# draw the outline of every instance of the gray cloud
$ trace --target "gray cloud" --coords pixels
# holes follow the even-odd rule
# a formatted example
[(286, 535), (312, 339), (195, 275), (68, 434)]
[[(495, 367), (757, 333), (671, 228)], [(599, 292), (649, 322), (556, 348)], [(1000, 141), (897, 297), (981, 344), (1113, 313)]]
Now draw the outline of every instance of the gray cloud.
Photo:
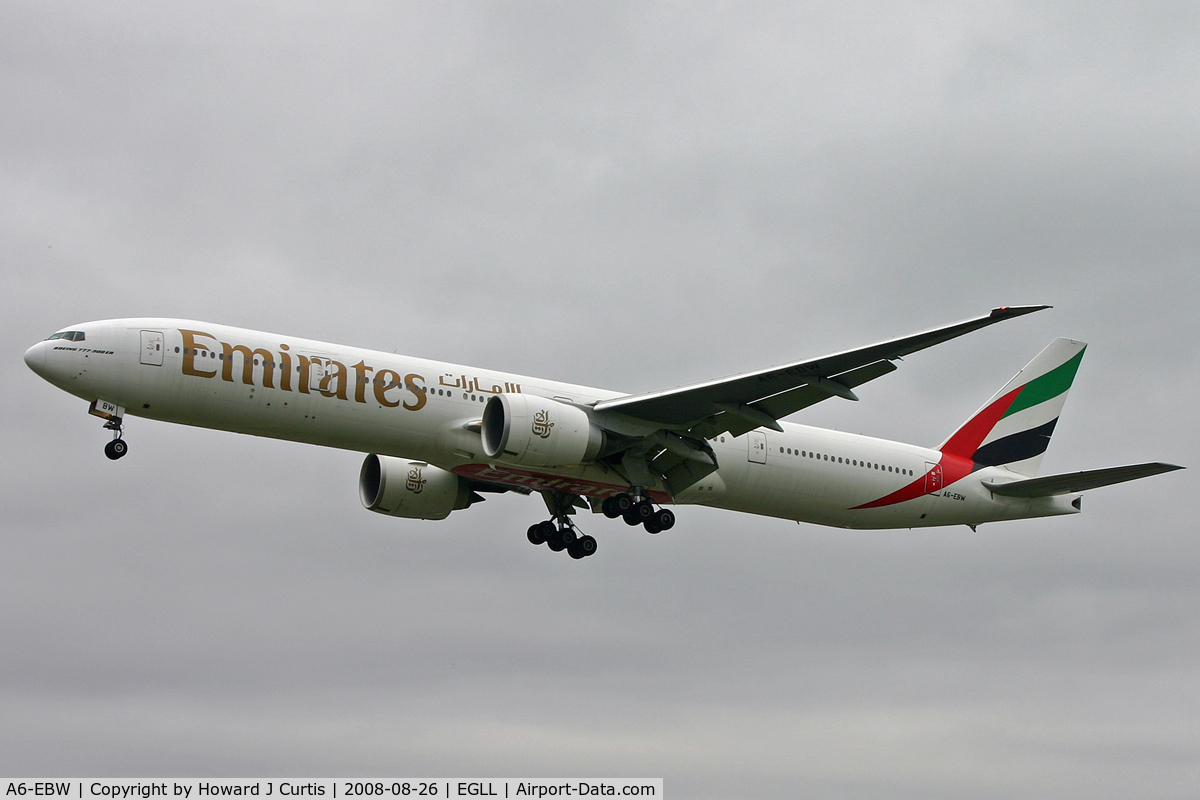
[(663, 775), (672, 796), (1189, 797), (1198, 780), (1195, 669), (1200, 653), (1190, 471), (1088, 494), (1082, 516), (953, 530), (853, 533), (688, 508), (672, 532), (654, 538), (588, 518), (602, 551), (581, 564), (529, 548), (521, 532), (544, 513), (537, 498), (497, 497), (437, 524), (376, 518), (360, 509), (354, 487), (360, 455), (133, 420), (130, 458), (107, 463), (98, 422), (19, 363), (26, 346), (73, 321), (146, 314), (204, 319), (634, 391), (675, 385), (864, 343), (1014, 303), (1052, 302), (1056, 308), (912, 357), (854, 404), (832, 402), (806, 411), (803, 421), (933, 445), (1053, 337), (1066, 334), (1092, 343), (1044, 469), (1062, 471), (1141, 460), (1198, 461), (1189, 401), (1200, 388), (1197, 360), (1197, 14), (1191, 4), (687, 7), (633, 4), (72, 6), (6, 3), (0, 21), (0, 241), (4, 255), (0, 326), (10, 373), (0, 390), (11, 423), (0, 471), (5, 522), (0, 578), (0, 772), (46, 775)]

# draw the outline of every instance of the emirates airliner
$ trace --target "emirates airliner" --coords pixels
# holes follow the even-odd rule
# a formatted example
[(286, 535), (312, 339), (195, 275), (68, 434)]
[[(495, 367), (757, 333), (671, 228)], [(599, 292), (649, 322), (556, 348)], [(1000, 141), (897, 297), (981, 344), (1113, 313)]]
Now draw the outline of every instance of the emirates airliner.
[(661, 391), (631, 394), (190, 320), (145, 318), (89, 322), (58, 331), (25, 352), (27, 366), (52, 384), (86, 401), (113, 434), (104, 451), (114, 461), (126, 455), (125, 415), (353, 450), (367, 454), (358, 477), (361, 501), (368, 510), (397, 517), (438, 520), (481, 501), (488, 492), (539, 493), (550, 517), (529, 527), (528, 540), (579, 559), (594, 554), (597, 541), (576, 525), (577, 510), (588, 510), (658, 534), (675, 526), (675, 514), (668, 506), (694, 504), (844, 528), (877, 529), (956, 525), (1079, 513), (1082, 491), (1182, 468), (1155, 462), (1039, 477), (1035, 476), (1087, 345), (1064, 337), (1053, 341), (941, 445), (931, 448), (779, 421), (829, 397), (856, 400), (855, 387), (893, 371), (902, 357), (1001, 321), (1049, 306), (998, 307), (984, 316), (848, 351)]

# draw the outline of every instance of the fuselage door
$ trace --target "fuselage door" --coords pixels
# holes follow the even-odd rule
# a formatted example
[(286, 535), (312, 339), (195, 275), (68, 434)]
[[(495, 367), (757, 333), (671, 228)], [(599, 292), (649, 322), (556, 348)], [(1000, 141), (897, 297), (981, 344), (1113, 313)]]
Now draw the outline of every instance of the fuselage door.
[(324, 361), (320, 358), (316, 357), (312, 357), (310, 361), (309, 372), (309, 379), (310, 389), (315, 392), (321, 390), (321, 384), (326, 375), (326, 369)]
[(748, 461), (756, 463), (766, 463), (767, 444), (765, 434), (760, 431), (752, 431), (748, 433)]
[(164, 364), (164, 335), (161, 331), (141, 330), (141, 337), (140, 364), (160, 366)]
[(925, 489), (925, 494), (934, 494), (940, 491), (943, 485), (943, 469), (941, 464), (935, 464), (930, 462), (926, 462)]

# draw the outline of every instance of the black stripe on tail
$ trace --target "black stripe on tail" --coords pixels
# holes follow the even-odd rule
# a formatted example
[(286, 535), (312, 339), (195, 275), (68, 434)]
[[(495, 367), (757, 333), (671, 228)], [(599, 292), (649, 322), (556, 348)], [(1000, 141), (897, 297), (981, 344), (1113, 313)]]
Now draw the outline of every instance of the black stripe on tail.
[(994, 466), (1012, 463), (1035, 457), (1045, 452), (1057, 422), (1056, 418), (1038, 427), (1016, 433), (989, 443), (977, 449), (972, 458), (978, 466)]

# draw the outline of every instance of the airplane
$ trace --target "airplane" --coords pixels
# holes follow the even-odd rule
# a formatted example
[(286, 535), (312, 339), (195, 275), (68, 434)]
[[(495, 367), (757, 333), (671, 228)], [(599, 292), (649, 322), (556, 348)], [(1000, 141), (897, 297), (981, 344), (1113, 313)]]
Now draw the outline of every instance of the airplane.
[(575, 512), (585, 509), (656, 534), (675, 526), (673, 506), (693, 504), (847, 529), (886, 529), (961, 525), (1079, 513), (1082, 491), (1184, 468), (1175, 464), (1153, 462), (1037, 477), (1037, 472), (1087, 344), (1056, 338), (938, 447), (931, 448), (780, 421), (830, 397), (858, 401), (854, 388), (896, 370), (903, 357), (993, 324), (1049, 308), (1035, 305), (994, 308), (986, 315), (843, 352), (665, 390), (630, 394), (209, 323), (149, 317), (89, 322), (58, 331), (24, 353), (27, 365), (48, 382), (87, 401), (112, 435), (104, 450), (113, 461), (126, 455), (125, 415), (364, 452), (358, 485), (361, 502), (370, 511), (395, 517), (440, 520), (497, 492), (539, 493), (550, 517), (527, 528), (529, 542), (581, 559), (596, 553), (596, 539), (578, 529)]

